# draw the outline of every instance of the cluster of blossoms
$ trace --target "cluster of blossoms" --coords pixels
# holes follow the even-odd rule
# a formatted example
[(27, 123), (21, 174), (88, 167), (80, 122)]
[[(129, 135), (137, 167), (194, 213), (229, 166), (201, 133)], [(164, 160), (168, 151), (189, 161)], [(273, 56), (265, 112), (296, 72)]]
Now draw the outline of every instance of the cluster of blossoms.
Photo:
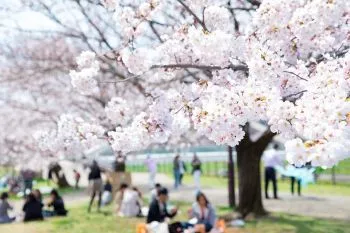
[(42, 150), (47, 150), (56, 151), (60, 148), (80, 147), (78, 149), (85, 148), (89, 148), (93, 146), (104, 137), (105, 130), (100, 126), (96, 124), (92, 124), (85, 122), (83, 119), (66, 114), (61, 116), (57, 124), (57, 129), (55, 132), (41, 131), (35, 132), (34, 136), (39, 143)]
[(186, 1), (192, 8), (196, 9), (200, 9), (204, 7), (215, 6), (225, 5), (228, 2), (224, 0), (188, 0)]
[[(126, 153), (131, 151), (144, 149), (153, 143), (163, 143), (167, 141), (172, 133), (176, 131), (180, 135), (190, 129), (190, 121), (182, 113), (178, 114), (180, 118), (175, 119), (172, 115), (180, 113), (176, 110), (177, 101), (172, 101), (174, 96), (176, 96), (172, 91), (170, 95), (163, 93), (157, 99), (149, 108), (147, 113), (143, 112), (136, 116), (130, 126), (122, 128), (118, 126), (115, 131), (108, 132), (111, 144), (114, 150), (118, 151), (122, 151)], [(172, 107), (174, 110), (171, 110)]]
[(108, 103), (106, 107), (105, 106), (105, 111), (108, 118), (114, 123), (123, 126), (127, 124), (130, 120), (131, 115), (131, 111), (130, 107), (124, 99), (118, 97), (114, 97)]
[(97, 82), (94, 78), (98, 75), (99, 69), (99, 63), (96, 59), (96, 54), (92, 52), (86, 51), (81, 53), (79, 57), (78, 56), (76, 60), (77, 62), (79, 71), (72, 70), (70, 73), (72, 86), (78, 90), (81, 94), (89, 94), (98, 91)]
[[(259, 80), (270, 85), (279, 85), (281, 94), (281, 101), (272, 102), (267, 113), (271, 130), (289, 139), (297, 137), (286, 143), (287, 159), (290, 163), (300, 166), (310, 161), (314, 166), (331, 166), (349, 155), (348, 145), (349, 141), (347, 134), (348, 128), (346, 120), (349, 108), (347, 98), (350, 91), (345, 70), (350, 58), (349, 53), (339, 59), (336, 54), (326, 52), (337, 50), (344, 46), (349, 46), (349, 2), (345, 1), (284, 1), (280, 2), (266, 1), (259, 9), (254, 22), (254, 31), (250, 36), (249, 60), (250, 78), (255, 78), (255, 83)], [(282, 11), (286, 7), (292, 11)], [(322, 61), (317, 61), (322, 54)], [(256, 54), (252, 51), (261, 51)]]
[(157, 12), (161, 8), (160, 1), (156, 0), (136, 1), (125, 0), (123, 1), (116, 1), (115, 5), (112, 1), (109, 1), (109, 6), (114, 5), (114, 9), (115, 11), (114, 15), (114, 19), (116, 22), (118, 28), (120, 28), (125, 41), (129, 41), (133, 37), (142, 34), (147, 26), (147, 20), (150, 20)]
[[(311, 161), (313, 165), (331, 166), (350, 154), (349, 122), (350, 118), (350, 108), (348, 98), (350, 91), (350, 56), (348, 50), (350, 43), (350, 2), (346, 0), (284, 0), (280, 1), (264, 0), (254, 16), (251, 26), (245, 35), (235, 34), (233, 20), (226, 1), (198, 0), (178, 1), (179, 7), (185, 5), (189, 14), (204, 14), (200, 17), (179, 18), (180, 25), (168, 27), (159, 35), (161, 43), (148, 44), (135, 42), (144, 40), (143, 34), (147, 32), (144, 26), (155, 18), (162, 21), (166, 16), (164, 7), (169, 1), (139, 1), (127, 4), (123, 1), (105, 1), (106, 5), (115, 10), (115, 19), (127, 39), (127, 44), (120, 49), (121, 61), (132, 75), (146, 77), (144, 82), (169, 81), (183, 74), (184, 69), (199, 69), (201, 81), (187, 88), (169, 89), (157, 91), (148, 109), (140, 113), (132, 120), (124, 116), (128, 110), (128, 103), (118, 98), (112, 100), (106, 108), (106, 113), (109, 118), (121, 126), (108, 133), (113, 149), (126, 152), (143, 149), (153, 143), (165, 143), (171, 135), (180, 135), (193, 127), (200, 135), (204, 135), (218, 144), (238, 145), (245, 133), (242, 127), (248, 122), (262, 120), (268, 122), (272, 132), (278, 133), (289, 140), (286, 144), (288, 162), (299, 166)], [(95, 69), (89, 72), (89, 78), (97, 72), (93, 54), (83, 53), (77, 60), (81, 72), (72, 71), (72, 84), (84, 91), (92, 90), (94, 85), (86, 82), (86, 76), (79, 74), (86, 69)]]

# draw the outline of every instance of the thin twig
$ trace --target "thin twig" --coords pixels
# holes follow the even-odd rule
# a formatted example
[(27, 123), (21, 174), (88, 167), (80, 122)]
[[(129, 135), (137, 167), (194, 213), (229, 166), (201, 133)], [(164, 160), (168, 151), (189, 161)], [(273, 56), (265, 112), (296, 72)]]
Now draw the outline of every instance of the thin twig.
[[(179, 113), (186, 105), (184, 105), (173, 114), (175, 114)], [(196, 98), (189, 102), (194, 102), (200, 99), (200, 97), (198, 97)]]
[(293, 72), (289, 71), (284, 71), (282, 72), (292, 74), (296, 76), (300, 79), (305, 81), (309, 81), (308, 80)]
[(233, 8), (228, 8), (229, 10), (233, 10), (248, 11), (254, 11), (258, 9), (256, 8), (250, 7), (252, 8), (244, 7), (231, 7)]
[(144, 74), (144, 73), (140, 75), (135, 75), (128, 78), (122, 79), (123, 80), (113, 81), (101, 81), (98, 83), (120, 83), (125, 82), (129, 80), (138, 78), (142, 75)]

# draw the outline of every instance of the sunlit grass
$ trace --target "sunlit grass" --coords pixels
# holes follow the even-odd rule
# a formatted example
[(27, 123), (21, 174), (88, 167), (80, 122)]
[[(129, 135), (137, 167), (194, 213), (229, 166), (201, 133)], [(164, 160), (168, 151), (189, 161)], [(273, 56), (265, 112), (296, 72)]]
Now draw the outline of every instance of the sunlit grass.
[[(90, 214), (87, 213), (86, 205), (78, 205), (70, 208), (68, 217), (62, 218), (55, 218), (41, 222), (36, 222), (25, 224), (21, 223), (17, 223), (9, 225), (0, 225), (0, 232), (23, 233), (135, 233), (137, 224), (146, 221), (142, 218), (122, 218), (113, 216), (113, 206), (106, 207), (101, 213), (93, 212)], [(264, 218), (248, 222), (245, 228), (238, 231), (231, 231), (237, 233), (323, 233), (350, 233), (350, 222), (334, 220), (328, 220), (278, 213), (276, 213), (271, 216)], [(186, 213), (191, 205), (184, 203), (177, 203), (181, 212), (179, 216), (175, 220), (182, 221), (186, 220)], [(228, 213), (232, 210), (222, 207), (217, 209), (219, 214), (223, 215)]]

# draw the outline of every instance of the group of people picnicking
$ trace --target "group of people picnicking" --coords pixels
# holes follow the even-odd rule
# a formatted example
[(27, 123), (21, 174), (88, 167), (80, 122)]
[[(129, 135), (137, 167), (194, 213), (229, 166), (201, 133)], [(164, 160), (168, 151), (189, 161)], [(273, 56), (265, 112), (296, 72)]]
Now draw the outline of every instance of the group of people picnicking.
[[(214, 207), (210, 203), (205, 194), (201, 192), (197, 192), (195, 202), (193, 203), (191, 208), (188, 212), (188, 221), (172, 223), (183, 230), (191, 228), (192, 232), (196, 232), (201, 233), (210, 232), (215, 226), (217, 218), (216, 212)], [(149, 225), (155, 222), (162, 223), (176, 216), (178, 212), (178, 208), (176, 207), (169, 208), (167, 204), (169, 200), (169, 197), (167, 188), (163, 187), (159, 183), (154, 187), (157, 192), (157, 197), (152, 194), (146, 221)], [(170, 230), (172, 224), (170, 224), (169, 229)]]
[[(102, 170), (96, 161), (92, 162), (88, 178), (91, 194), (88, 209), (89, 213), (96, 197), (97, 199), (97, 209), (99, 212), (101, 207), (112, 203), (114, 196), (115, 208), (115, 214), (122, 217), (146, 217), (147, 225), (155, 222), (162, 223), (174, 217), (179, 210), (175, 207), (170, 207), (167, 205), (169, 197), (167, 188), (163, 187), (158, 183), (154, 183), (157, 170), (157, 162), (149, 155), (145, 162), (150, 173), (150, 185), (153, 187), (150, 194), (149, 207), (143, 207), (143, 193), (136, 187), (132, 187), (125, 183), (121, 184), (115, 196), (113, 194), (113, 188), (110, 180), (107, 178), (104, 184), (102, 177), (103, 168)], [(210, 203), (204, 193), (201, 192), (200, 184), (201, 168), (202, 163), (198, 156), (194, 153), (191, 163), (193, 176), (196, 190), (196, 198), (189, 213), (189, 217), (190, 221), (178, 223), (177, 227), (184, 229), (190, 228), (195, 232), (210, 232), (215, 225), (216, 217), (215, 209)], [(34, 190), (26, 195), (22, 218), (25, 221), (42, 220), (47, 217), (58, 216), (66, 216), (68, 212), (65, 208), (63, 200), (56, 190), (52, 190), (50, 194), (50, 200), (44, 205), (40, 190)], [(265, 168), (265, 196), (269, 199), (268, 190), (269, 183), (273, 182), (274, 198), (278, 199), (276, 172), (278, 168), (282, 164), (283, 152), (278, 150), (277, 144), (270, 150), (266, 151), (263, 157)], [(187, 169), (185, 163), (178, 153), (173, 160), (174, 186), (175, 189), (182, 185), (182, 178)], [(10, 223), (21, 217), (10, 217), (8, 211), (13, 208), (8, 201), (9, 194), (5, 192), (1, 195), (0, 206), (0, 223)], [(125, 172), (125, 157), (119, 154), (116, 158), (114, 169), (115, 172)], [(294, 192), (294, 183), (298, 182), (298, 192), (300, 196), (300, 178), (291, 176), (292, 188), (292, 192)], [(75, 185), (77, 189), (80, 178), (80, 173), (74, 170)], [(28, 180), (25, 188), (32, 188)], [(47, 207), (52, 209), (44, 208)]]
[[(172, 207), (168, 206), (169, 197), (168, 193), (168, 189), (156, 182), (150, 192), (149, 207), (143, 207), (144, 203), (143, 194), (137, 187), (133, 187), (125, 183), (122, 183), (119, 188), (114, 198), (115, 208), (115, 215), (122, 217), (146, 217), (146, 224), (156, 223), (163, 223), (168, 219), (173, 218), (178, 212), (177, 207)], [(196, 196), (196, 200), (189, 212), (189, 218), (191, 221), (180, 223), (176, 223), (183, 229), (192, 228), (196, 232), (204, 233), (209, 231), (215, 226), (216, 216), (215, 210), (204, 194), (198, 191)], [(91, 193), (91, 197), (88, 209), (90, 213), (95, 197), (98, 196), (97, 210), (99, 211), (102, 206), (112, 203), (112, 187), (108, 178), (103, 188), (102, 174), (102, 170), (96, 161), (93, 161), (90, 171), (89, 176)], [(195, 155), (192, 163), (194, 172), (200, 171), (200, 166), (201, 164), (197, 156)], [(110, 194), (107, 202), (103, 198), (106, 192)], [(124, 169), (116, 169), (119, 171), (125, 170), (125, 166)], [(116, 164), (119, 168), (121, 165)], [(126, 162), (121, 160), (118, 162)]]
[(42, 220), (46, 218), (57, 216), (66, 216), (68, 212), (65, 208), (64, 202), (62, 198), (59, 194), (57, 190), (53, 189), (50, 194), (48, 203), (44, 203), (40, 190), (36, 189), (31, 192), (25, 197), (25, 201), (22, 210), (24, 213), (18, 216), (12, 216), (11, 218), (8, 211), (13, 210), (13, 206), (9, 202), (9, 195), (6, 191), (2, 193), (0, 199), (0, 224), (23, 220), (24, 222), (33, 221), (37, 221)]

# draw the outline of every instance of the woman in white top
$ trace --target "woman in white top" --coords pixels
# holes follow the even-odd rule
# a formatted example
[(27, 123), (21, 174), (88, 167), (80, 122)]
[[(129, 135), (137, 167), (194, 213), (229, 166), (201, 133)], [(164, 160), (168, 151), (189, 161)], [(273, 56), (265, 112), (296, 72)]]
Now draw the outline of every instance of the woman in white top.
[(117, 194), (116, 198), (117, 202), (117, 213), (119, 216), (128, 217), (135, 217), (140, 215), (141, 211), (141, 202), (140, 197), (138, 192), (132, 189), (128, 188), (128, 184), (122, 184), (120, 188), (120, 190)]

